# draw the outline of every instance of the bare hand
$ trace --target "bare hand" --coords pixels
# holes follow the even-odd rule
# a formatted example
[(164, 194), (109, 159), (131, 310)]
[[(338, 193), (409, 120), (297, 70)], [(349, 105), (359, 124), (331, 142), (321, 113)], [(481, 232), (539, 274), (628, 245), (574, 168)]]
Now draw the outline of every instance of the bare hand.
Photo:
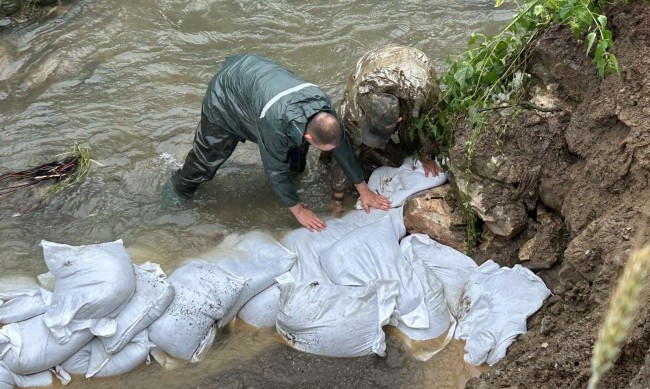
[(422, 159), (421, 162), (422, 165), (425, 173), (425, 177), (428, 177), (430, 172), (432, 177), (434, 177), (438, 175), (443, 172), (443, 169), (438, 165), (436, 161), (429, 159)]
[(294, 206), (289, 208), (296, 218), (300, 224), (312, 232), (318, 232), (322, 231), (326, 229), (326, 225), (316, 214), (309, 210), (305, 208), (300, 204)]
[(363, 207), (367, 214), (369, 213), (371, 207), (386, 211), (391, 208), (392, 204), (388, 198), (370, 190), (365, 182), (357, 185), (357, 189), (360, 195), (360, 200)]

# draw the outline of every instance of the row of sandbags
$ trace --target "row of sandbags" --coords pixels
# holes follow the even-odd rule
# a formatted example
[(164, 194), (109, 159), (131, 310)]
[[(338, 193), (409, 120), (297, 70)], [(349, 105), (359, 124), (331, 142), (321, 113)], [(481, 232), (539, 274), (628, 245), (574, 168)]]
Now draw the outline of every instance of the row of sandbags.
[[(243, 321), (258, 327), (273, 327), (296, 349), (320, 355), (346, 357), (385, 353), (384, 325), (394, 325), (414, 340), (427, 340), (445, 334), (466, 340), (466, 360), (472, 364), (495, 363), (518, 334), (526, 331), (526, 318), (540, 307), (549, 292), (539, 278), (524, 268), (502, 269), (490, 261), (479, 267), (465, 255), (418, 234), (406, 237), (401, 207), (385, 212), (354, 211), (339, 219), (329, 220), (327, 230), (314, 234), (303, 228), (289, 232), (279, 243), (268, 234), (257, 231), (229, 237), (204, 259), (187, 261), (167, 278), (155, 264), (133, 265), (121, 242), (75, 247), (43, 241), (43, 253), (52, 278), (39, 277), (41, 284), (49, 287), (12, 288), (12, 292), (0, 293), (0, 323), (11, 323), (0, 329), (0, 389), (17, 386), (42, 386), (53, 379), (49, 369), (65, 382), (72, 375), (107, 376), (128, 372), (152, 356), (166, 367), (179, 360), (198, 362), (214, 340), (218, 330), (238, 315)], [(425, 178), (420, 165), (409, 160), (399, 169), (381, 168), (370, 178), (371, 188), (391, 197), (395, 206), (400, 206), (411, 193), (444, 183), (444, 175)]]
[(187, 261), (167, 278), (157, 264), (133, 265), (121, 241), (78, 247), (44, 241), (41, 245), (50, 274), (39, 277), (42, 286), (49, 286), (51, 290), (37, 285), (10, 291), (6, 284), (0, 295), (0, 323), (5, 324), (0, 330), (0, 389), (51, 384), (53, 373), (64, 382), (70, 381), (70, 374), (103, 377), (122, 374), (136, 368), (154, 354), (164, 364), (174, 359), (196, 362), (211, 345), (218, 328), (227, 324), (248, 300), (275, 282), (274, 278), (288, 271), (295, 263), (295, 255), (287, 250), (267, 233), (252, 232), (241, 236), (231, 236), (225, 240), (213, 261), (199, 260)]

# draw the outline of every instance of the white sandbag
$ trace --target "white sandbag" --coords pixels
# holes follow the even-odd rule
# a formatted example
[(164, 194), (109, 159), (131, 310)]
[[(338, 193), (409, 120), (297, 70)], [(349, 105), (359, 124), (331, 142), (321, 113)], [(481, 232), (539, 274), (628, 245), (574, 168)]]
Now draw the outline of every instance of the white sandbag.
[(36, 289), (26, 289), (18, 291), (0, 293), (0, 323), (5, 324), (20, 322), (42, 314), (45, 312), (51, 301), (52, 293), (42, 288)]
[(168, 279), (174, 287), (176, 293), (172, 302), (163, 315), (152, 324), (149, 329), (149, 337), (151, 341), (165, 352), (175, 358), (197, 362), (201, 359), (203, 353), (211, 344), (215, 334), (216, 321), (224, 316), (229, 308), (234, 305), (241, 291), (246, 280), (235, 276), (222, 269), (210, 262), (199, 260), (195, 260), (187, 263), (175, 271)]
[(58, 365), (59, 373), (62, 368), (65, 373), (62, 375), (68, 374), (85, 376), (87, 371), (90, 358), (91, 350), (91, 343), (97, 338), (94, 338), (69, 358)]
[(242, 235), (232, 235), (226, 238), (215, 251), (212, 262), (229, 273), (246, 280), (243, 289), (233, 306), (228, 308), (226, 313), (218, 322), (218, 327), (222, 328), (230, 322), (247, 302), (275, 282), (274, 278), (285, 273), (292, 268), (296, 260), (296, 254), (288, 250), (269, 234), (261, 231), (253, 231)]
[[(435, 338), (439, 336), (449, 328), (447, 344), (453, 337), (456, 321), (450, 313), (447, 302), (445, 298), (443, 285), (436, 276), (427, 269), (425, 265), (419, 258), (413, 257), (405, 257), (405, 259), (411, 266), (413, 270), (413, 274), (419, 279), (425, 291), (424, 301), (429, 317), (429, 326), (426, 328), (413, 328), (405, 325), (402, 321), (398, 322), (398, 328), (413, 340), (427, 340)], [(439, 352), (441, 348), (435, 351), (435, 353)], [(435, 354), (430, 353), (429, 358)]]
[(66, 373), (77, 375), (83, 375), (87, 378), (96, 377), (108, 377), (123, 374), (135, 369), (148, 359), (150, 345), (146, 330), (138, 334), (120, 351), (114, 354), (108, 354), (99, 338), (95, 338), (80, 350), (67, 360), (59, 365)]
[(135, 277), (130, 257), (126, 251), (121, 240), (113, 242), (92, 245), (74, 246), (49, 242), (44, 240), (41, 244), (44, 254), (44, 258), (50, 272), (56, 277), (56, 281), (51, 304), (44, 316), (44, 322), (59, 342), (65, 343), (70, 339), (73, 331), (88, 328), (96, 335), (107, 336), (114, 334), (117, 324), (111, 319), (116, 316), (135, 292)]
[[(399, 168), (381, 167), (375, 170), (371, 175), (368, 181), (368, 187), (372, 190), (390, 199), (393, 207), (398, 207), (403, 205), (410, 196), (424, 190), (439, 186), (448, 181), (445, 172), (440, 173), (436, 176), (432, 176), (426, 177), (424, 170), (420, 161), (416, 161), (411, 157), (407, 157)], [(356, 209), (363, 209), (359, 199), (356, 204)]]
[(419, 260), (425, 265), (428, 271), (435, 275), (438, 280), (442, 283), (444, 290), (444, 295), (450, 310), (453, 315), (458, 318), (460, 313), (460, 302), (468, 280), (478, 267), (473, 259), (450, 247), (439, 243), (433, 240), (426, 235), (422, 234), (413, 234), (403, 239), (400, 244), (403, 253), (410, 261)]
[(491, 366), (504, 357), (508, 347), (518, 335), (526, 332), (526, 319), (542, 306), (543, 302), (551, 293), (540, 278), (526, 268), (516, 265), (511, 269), (502, 267), (490, 260), (481, 265), (471, 276), (467, 285), (463, 304), (466, 308), (464, 316), (460, 319), (456, 337), (466, 340), (464, 360), (474, 365), (480, 365), (486, 362)]
[(32, 374), (46, 370), (68, 359), (92, 339), (93, 335), (89, 330), (74, 331), (67, 343), (59, 344), (44, 323), (44, 314), (22, 322), (9, 324), (0, 329), (0, 357), (13, 372), (22, 375)]
[(133, 265), (136, 277), (136, 291), (122, 311), (115, 317), (116, 325), (116, 331), (114, 335), (109, 337), (99, 337), (106, 350), (109, 354), (117, 353), (130, 342), (133, 337), (143, 331), (162, 315), (172, 302), (175, 293), (173, 285), (167, 281), (164, 273), (157, 264), (147, 263), (141, 266)]
[(237, 315), (238, 318), (250, 325), (260, 328), (271, 327), (275, 326), (279, 308), (280, 290), (278, 284), (275, 283), (254, 297), (244, 305)]
[(327, 224), (327, 229), (320, 232), (311, 232), (305, 228), (301, 228), (291, 231), (283, 238), (282, 242), (288, 249), (297, 254), (298, 258), (295, 266), (290, 270), (297, 280), (324, 283), (332, 283), (323, 272), (319, 262), (319, 256), (323, 250), (328, 248), (345, 235), (359, 228), (385, 218), (389, 218), (392, 224), (393, 229), (400, 238), (404, 236), (406, 232), (404, 225), (402, 208), (395, 208), (386, 212), (374, 209), (368, 214), (363, 211), (351, 211), (339, 219), (334, 218), (325, 220)]
[(301, 351), (319, 355), (335, 357), (352, 357), (375, 354), (385, 356), (385, 335), (381, 327), (390, 323), (395, 307), (398, 291), (397, 283), (393, 281), (375, 281), (363, 286), (343, 286), (327, 284), (296, 282), (290, 272), (277, 278), (281, 293), (279, 310), (276, 329), (291, 346)]
[(49, 386), (53, 384), (52, 374), (48, 371), (43, 371), (38, 373), (27, 375), (19, 375), (14, 373), (0, 360), (0, 389), (12, 389), (16, 386), (20, 388)]
[[(399, 288), (399, 295), (397, 301), (397, 311), (400, 321), (410, 328), (430, 328), (429, 315), (425, 301), (426, 291), (420, 279), (415, 275), (412, 267), (406, 260), (401, 252), (398, 240), (398, 236), (392, 228), (390, 219), (384, 218), (374, 223), (357, 229), (347, 234), (330, 247), (322, 252), (320, 256), (320, 263), (324, 272), (332, 282), (338, 285), (355, 286), (361, 286), (373, 280), (397, 281)], [(440, 328), (438, 335), (448, 327), (449, 320), (447, 316), (444, 323), (436, 323), (436, 328)]]
[(96, 337), (91, 343), (91, 350), (90, 359), (86, 376), (87, 378), (94, 377), (109, 377), (124, 374), (135, 369), (147, 360), (149, 355), (150, 345), (147, 329), (134, 336), (119, 352), (110, 355), (105, 349), (103, 343)]

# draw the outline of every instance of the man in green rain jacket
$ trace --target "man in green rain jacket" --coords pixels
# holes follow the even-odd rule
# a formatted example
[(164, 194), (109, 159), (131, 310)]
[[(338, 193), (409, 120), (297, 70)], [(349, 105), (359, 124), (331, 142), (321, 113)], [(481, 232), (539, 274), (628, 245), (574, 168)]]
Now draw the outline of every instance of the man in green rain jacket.
[(323, 91), (315, 85), (306, 83), (284, 68), (266, 59), (250, 54), (228, 57), (209, 85), (203, 100), (201, 120), (196, 130), (193, 145), (181, 169), (174, 172), (171, 181), (174, 191), (181, 197), (190, 198), (201, 183), (212, 179), (219, 168), (230, 156), (238, 143), (247, 140), (258, 144), (267, 177), (281, 204), (289, 208), (299, 222), (311, 231), (319, 231), (325, 228), (325, 223), (309, 210), (303, 207), (289, 178), (289, 171), (304, 172), (306, 153), (310, 145), (324, 151), (330, 151), (351, 181), (355, 184), (367, 213), (371, 207), (387, 210), (390, 206), (389, 200), (369, 190), (364, 179), (363, 171), (339, 123), (331, 101)]

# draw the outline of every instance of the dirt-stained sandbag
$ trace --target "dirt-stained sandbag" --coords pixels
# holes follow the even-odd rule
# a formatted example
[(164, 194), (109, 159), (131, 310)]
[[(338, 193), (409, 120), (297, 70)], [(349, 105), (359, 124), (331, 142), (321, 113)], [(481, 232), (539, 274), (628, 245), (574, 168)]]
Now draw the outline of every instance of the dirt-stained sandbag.
[(131, 260), (123, 245), (122, 240), (92, 245), (73, 246), (45, 241), (41, 241), (46, 265), (56, 279), (51, 303), (44, 315), (43, 321), (58, 342), (64, 343), (70, 340), (73, 332), (89, 328), (94, 335), (109, 336), (115, 333), (116, 325), (113, 319), (118, 314), (134, 293), (136, 284)]

